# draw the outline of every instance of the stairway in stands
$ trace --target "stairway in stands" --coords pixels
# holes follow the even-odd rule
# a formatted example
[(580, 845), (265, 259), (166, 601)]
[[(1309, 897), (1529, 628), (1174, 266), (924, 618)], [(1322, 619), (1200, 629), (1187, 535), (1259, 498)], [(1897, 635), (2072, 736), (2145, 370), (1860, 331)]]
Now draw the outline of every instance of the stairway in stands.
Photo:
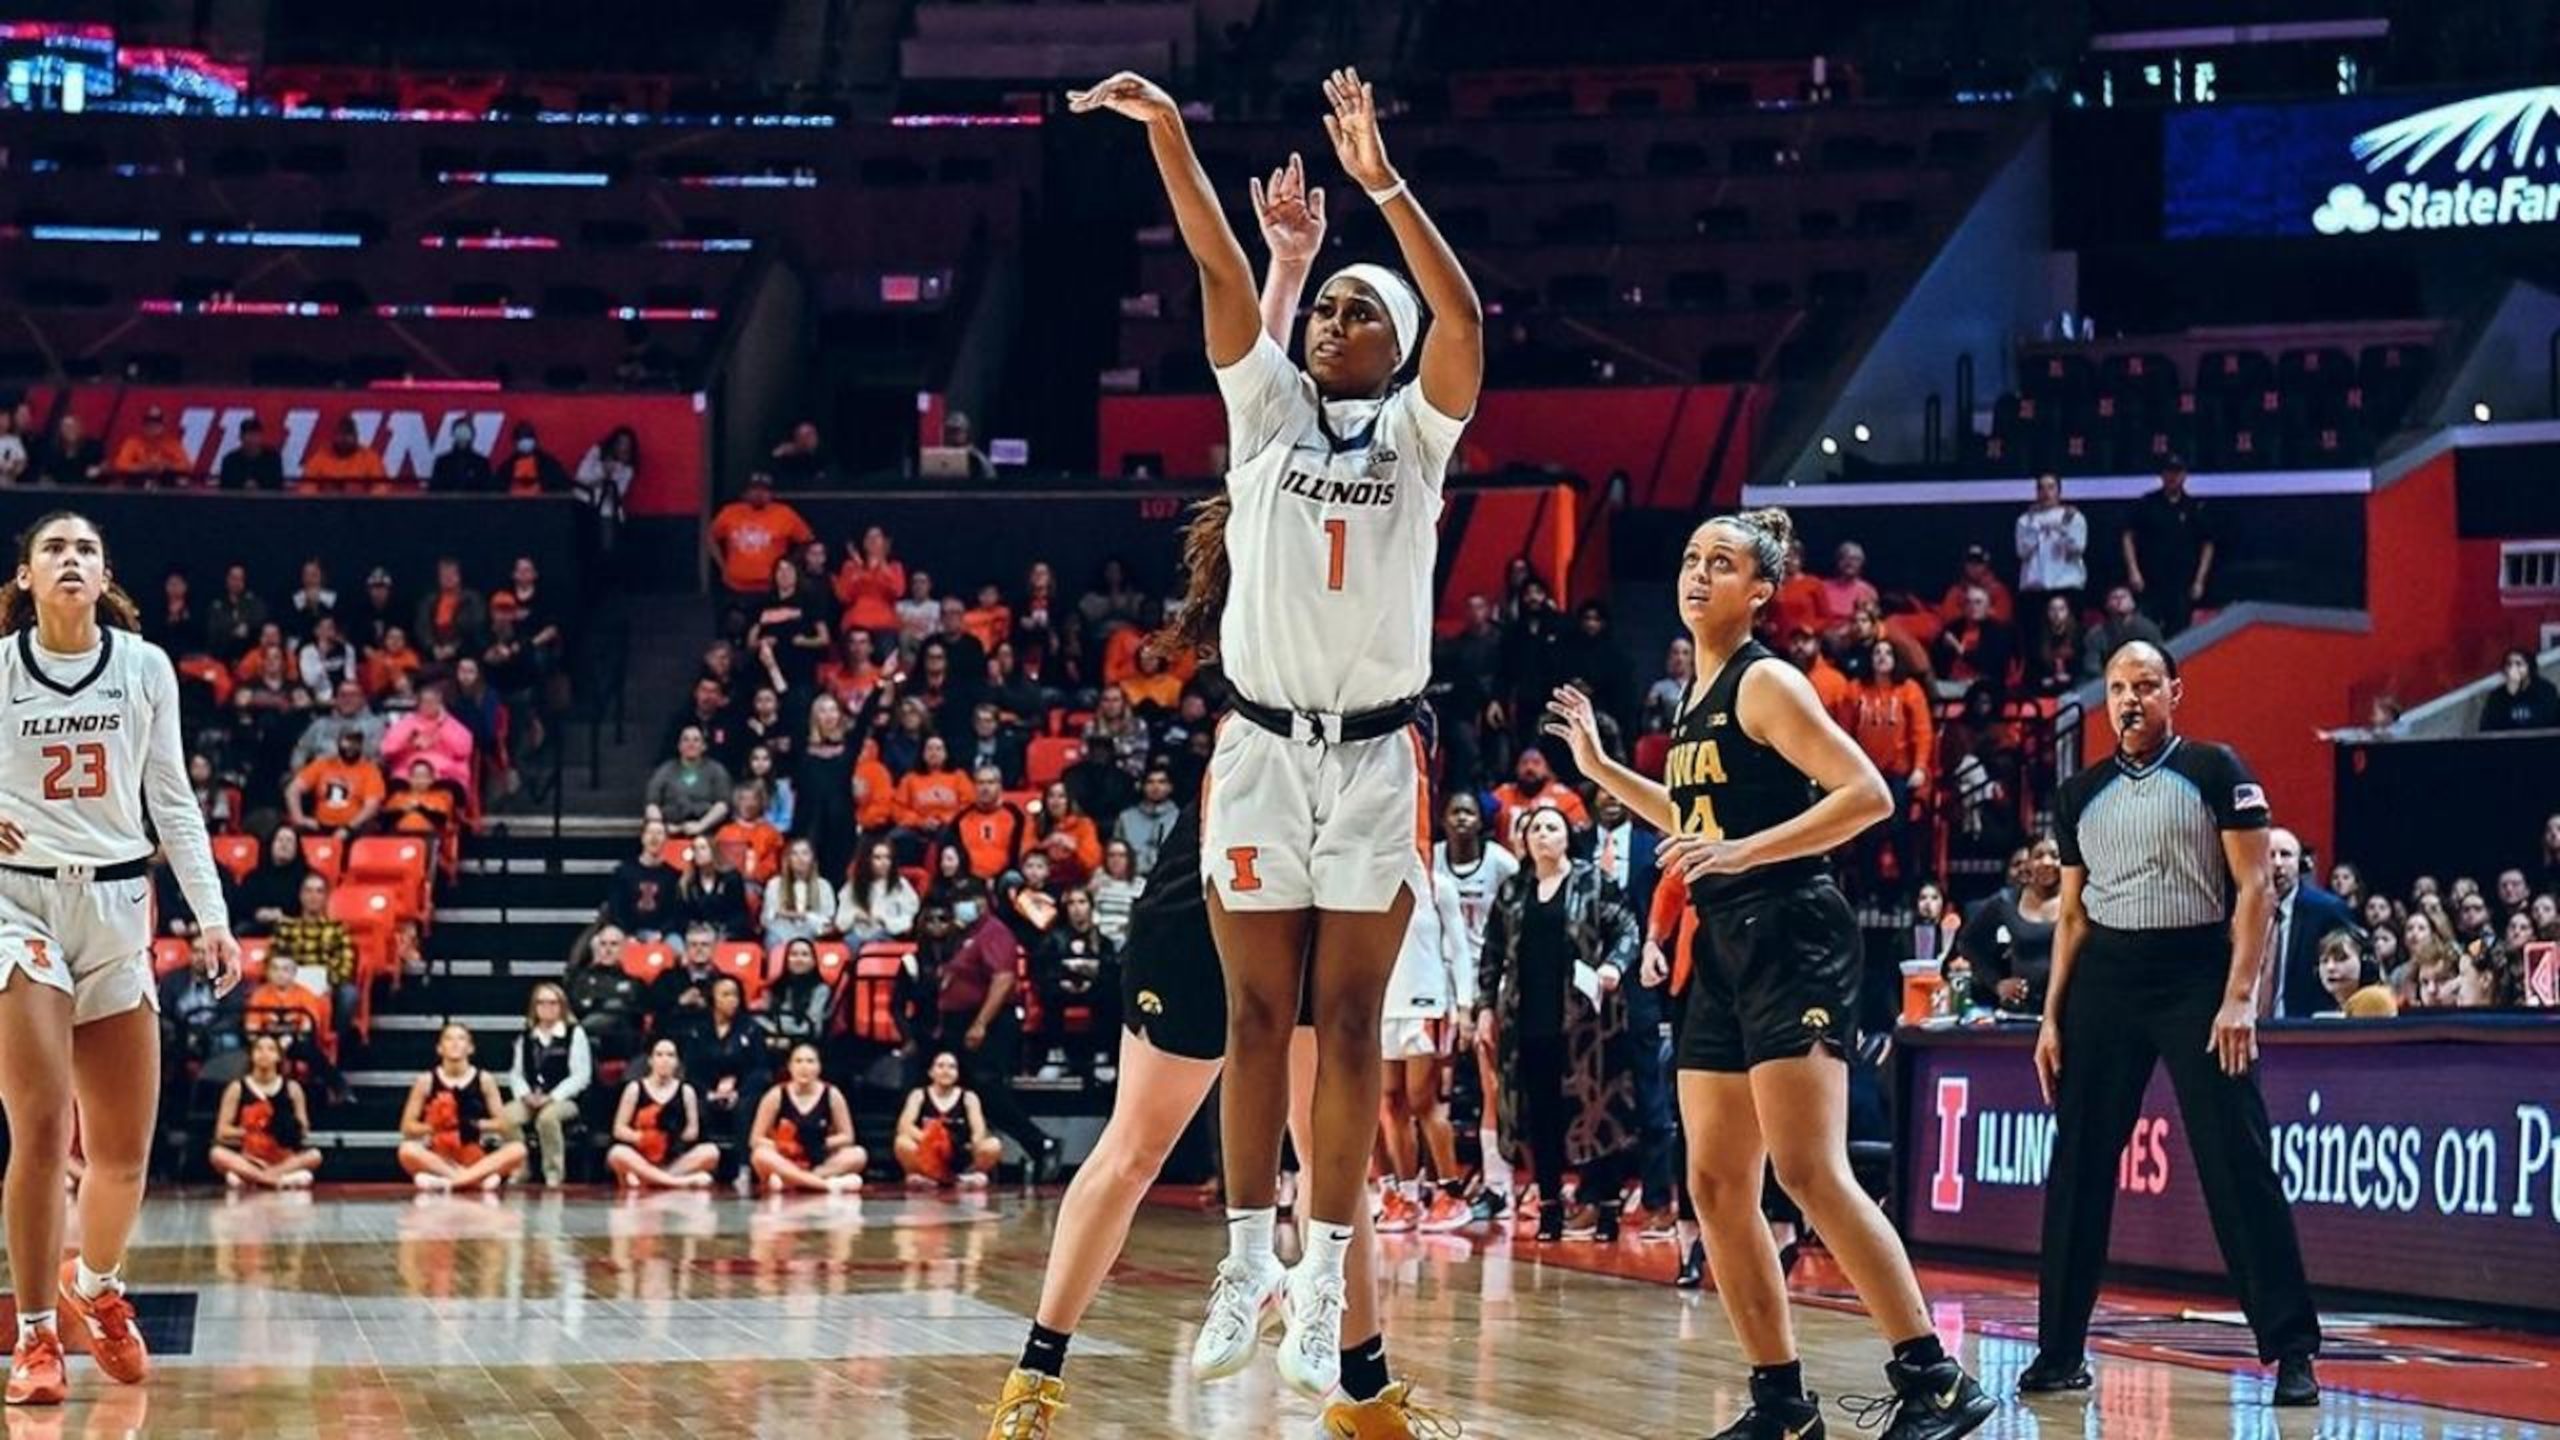
[(468, 1025), (478, 1039), (477, 1063), (502, 1076), (521, 1028), (527, 993), (536, 981), (561, 979), (573, 942), (595, 916), (612, 871), (636, 846), (637, 822), (624, 816), (562, 816), (556, 832), (550, 815), (493, 817), (489, 833), (475, 841), (457, 881), (439, 887), (432, 931), (426, 938), (427, 972), (378, 997), (371, 1045), (350, 1058), (348, 1073), (355, 1104), (314, 1116), (317, 1141), (329, 1155), (323, 1177), (336, 1182), (402, 1179), (395, 1156), (400, 1111), (408, 1085), (434, 1062), (435, 1033), (450, 1020)]

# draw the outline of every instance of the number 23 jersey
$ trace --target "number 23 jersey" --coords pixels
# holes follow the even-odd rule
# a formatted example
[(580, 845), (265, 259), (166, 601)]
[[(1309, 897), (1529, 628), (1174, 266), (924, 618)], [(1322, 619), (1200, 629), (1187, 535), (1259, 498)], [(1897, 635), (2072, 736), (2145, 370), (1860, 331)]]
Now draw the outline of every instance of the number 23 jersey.
[[(1810, 808), (1819, 796), (1813, 782), (1772, 747), (1746, 735), (1739, 716), (1739, 696), (1744, 676), (1752, 665), (1766, 661), (1787, 663), (1755, 639), (1738, 648), (1702, 693), (1688, 691), (1671, 733), (1664, 778), (1682, 833), (1732, 841), (1779, 826)], [(1691, 902), (1703, 912), (1708, 905), (1779, 891), (1826, 873), (1826, 862), (1819, 856), (1785, 861), (1738, 873), (1706, 876), (1690, 883)]]
[(1421, 694), (1428, 682), (1437, 536), (1446, 470), (1466, 421), (1441, 414), (1423, 399), (1418, 381), (1404, 384), (1382, 400), (1320, 401), (1311, 380), (1265, 332), (1245, 356), (1216, 373), (1228, 415), (1231, 513), (1225, 540), (1233, 575), (1219, 638), (1222, 666), (1241, 694), (1261, 704), (1302, 711), (1351, 714)]
[(24, 833), (24, 843), (8, 863), (29, 867), (108, 866), (146, 858), (153, 850), (145, 810), (166, 843), (189, 904), (208, 927), (226, 919), (203, 822), (184, 769), (177, 682), (171, 662), (161, 649), (128, 632), (102, 628), (99, 648), (76, 656), (40, 650), (31, 626), (0, 639), (0, 802)]

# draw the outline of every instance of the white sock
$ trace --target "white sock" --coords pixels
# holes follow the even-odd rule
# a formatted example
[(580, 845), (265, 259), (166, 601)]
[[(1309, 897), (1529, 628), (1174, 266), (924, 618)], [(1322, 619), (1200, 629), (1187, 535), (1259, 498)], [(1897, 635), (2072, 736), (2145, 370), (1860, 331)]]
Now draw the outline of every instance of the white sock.
[(1418, 1175), (1403, 1182), (1407, 1198), (1418, 1205), (1425, 1203), (1430, 1188), (1421, 1177)]
[(1229, 1258), (1245, 1265), (1260, 1268), (1276, 1263), (1273, 1251), (1277, 1214), (1276, 1207), (1245, 1209), (1228, 1207)]
[(56, 1311), (49, 1309), (40, 1311), (23, 1312), (19, 1315), (18, 1338), (22, 1345), (29, 1335), (38, 1330), (55, 1330)]
[(120, 1274), (120, 1267), (103, 1273), (93, 1270), (83, 1256), (75, 1261), (75, 1289), (83, 1299), (93, 1299), (110, 1290), (121, 1292), (125, 1287)]
[(1507, 1193), (1513, 1189), (1513, 1169), (1500, 1146), (1498, 1128), (1487, 1126), (1480, 1130), (1483, 1176), (1488, 1186)]
[(1300, 1269), (1309, 1271), (1315, 1276), (1339, 1279), (1343, 1276), (1347, 1252), (1355, 1234), (1353, 1224), (1315, 1221), (1309, 1227), (1300, 1264)]

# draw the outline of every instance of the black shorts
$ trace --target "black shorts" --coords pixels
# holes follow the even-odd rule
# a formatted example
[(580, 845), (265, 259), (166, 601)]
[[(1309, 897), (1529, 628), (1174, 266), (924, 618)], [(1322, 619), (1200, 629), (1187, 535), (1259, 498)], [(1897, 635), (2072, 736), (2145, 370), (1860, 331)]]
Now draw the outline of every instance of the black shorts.
[(1221, 1060), (1225, 1054), (1227, 1014), (1222, 971), (1209, 928), (1207, 904), (1199, 868), (1201, 837), (1196, 806), (1185, 806), (1165, 838), (1144, 890), (1132, 907), (1122, 953), (1123, 1024), (1164, 1053), (1195, 1060)]
[(1741, 1074), (1766, 1061), (1794, 1058), (1823, 1048), (1845, 1059), (1851, 1051), (1862, 942), (1855, 914), (1827, 875), (1771, 893), (1720, 902), (1702, 916), (1686, 1010), (1676, 1041), (1677, 1065), (1682, 1069)]

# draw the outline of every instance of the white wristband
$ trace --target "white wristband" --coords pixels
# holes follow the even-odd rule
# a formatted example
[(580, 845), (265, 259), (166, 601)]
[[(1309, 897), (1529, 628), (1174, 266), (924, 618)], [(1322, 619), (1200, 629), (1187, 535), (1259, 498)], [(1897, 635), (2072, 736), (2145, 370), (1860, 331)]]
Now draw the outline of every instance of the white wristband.
[(1407, 186), (1405, 181), (1400, 178), (1391, 186), (1383, 190), (1364, 192), (1375, 205), (1382, 207), (1406, 192)]

